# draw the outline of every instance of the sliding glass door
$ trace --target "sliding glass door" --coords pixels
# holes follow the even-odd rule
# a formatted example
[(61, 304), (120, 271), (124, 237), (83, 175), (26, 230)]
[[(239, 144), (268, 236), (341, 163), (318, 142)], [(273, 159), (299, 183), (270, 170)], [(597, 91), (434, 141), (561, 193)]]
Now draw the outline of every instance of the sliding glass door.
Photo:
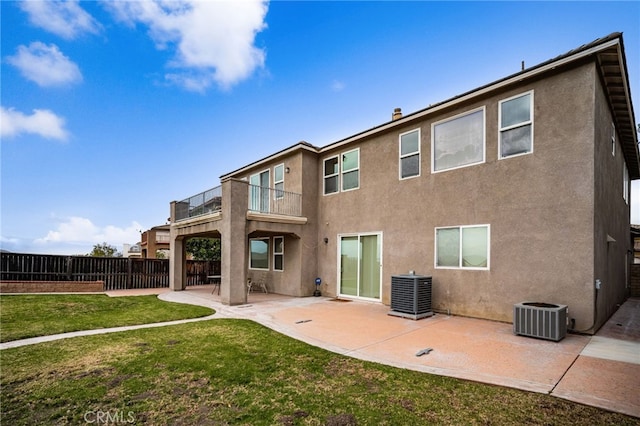
[(269, 169), (258, 174), (250, 176), (250, 185), (251, 183), (249, 194), (250, 199), (249, 202), (249, 210), (265, 213), (269, 213), (269, 192), (270, 178)]
[(340, 236), (339, 258), (340, 284), (339, 294), (346, 296), (380, 300), (381, 288), (382, 251), (381, 234), (361, 234), (361, 235)]

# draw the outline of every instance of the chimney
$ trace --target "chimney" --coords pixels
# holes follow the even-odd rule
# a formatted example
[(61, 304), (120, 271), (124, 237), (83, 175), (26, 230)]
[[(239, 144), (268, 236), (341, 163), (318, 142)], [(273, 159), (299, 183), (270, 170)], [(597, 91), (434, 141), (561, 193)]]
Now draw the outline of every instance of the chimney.
[(392, 121), (398, 120), (398, 119), (402, 118), (402, 115), (401, 108), (395, 108), (392, 115)]

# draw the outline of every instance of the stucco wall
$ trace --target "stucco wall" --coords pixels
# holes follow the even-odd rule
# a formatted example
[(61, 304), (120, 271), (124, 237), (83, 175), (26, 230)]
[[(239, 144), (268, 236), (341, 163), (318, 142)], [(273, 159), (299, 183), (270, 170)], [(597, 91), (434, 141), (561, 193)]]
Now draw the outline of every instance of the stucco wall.
[[(302, 217), (306, 218), (306, 223), (302, 225), (285, 224), (262, 221), (250, 221), (247, 226), (248, 236), (253, 237), (270, 237), (269, 249), (270, 265), (267, 277), (269, 290), (276, 293), (295, 296), (311, 296), (315, 290), (314, 281), (317, 271), (316, 256), (317, 250), (317, 189), (315, 183), (318, 167), (317, 157), (315, 153), (300, 149), (268, 162), (246, 170), (241, 177), (248, 178), (253, 174), (269, 169), (271, 182), (269, 186), (273, 186), (273, 167), (282, 164), (289, 170), (284, 177), (284, 191), (302, 194)], [(273, 271), (273, 236), (284, 236), (284, 271)], [(249, 270), (249, 275), (255, 275), (258, 271)]]
[(595, 205), (594, 228), (594, 278), (600, 282), (600, 290), (592, 286), (592, 295), (597, 296), (597, 317), (594, 322), (596, 330), (614, 313), (618, 305), (623, 303), (628, 295), (629, 277), (629, 264), (632, 260), (629, 230), (630, 205), (623, 198), (623, 175), (624, 159), (619, 137), (616, 133), (615, 147), (612, 146), (612, 132), (614, 128), (612, 115), (599, 79), (595, 78), (594, 85), (595, 115), (594, 113), (595, 129), (594, 141), (595, 149)]
[[(425, 118), (371, 139), (324, 154), (320, 160), (360, 146), (360, 186), (358, 190), (324, 196), (320, 195), (318, 239), (329, 238), (328, 244), (319, 246), (318, 269), (330, 294), (337, 295), (337, 267), (338, 235), (342, 233), (367, 232), (383, 232), (383, 303), (390, 303), (390, 275), (416, 270), (418, 274), (433, 275), (433, 304), (435, 309), (463, 315), (507, 321), (512, 321), (513, 303), (529, 300), (569, 305), (579, 327), (591, 321), (591, 302), (584, 294), (593, 284), (593, 118), (594, 68), (587, 65), (520, 87), (510, 89)], [(438, 173), (431, 173), (431, 123), (480, 107), (485, 107), (486, 163)], [(434, 227), (490, 224), (490, 271), (435, 269), (434, 264)], [(498, 161), (498, 101), (534, 89), (534, 153)], [(398, 177), (398, 134), (417, 128), (421, 131), (421, 177), (400, 181)], [(318, 172), (318, 187), (322, 188), (322, 169)]]

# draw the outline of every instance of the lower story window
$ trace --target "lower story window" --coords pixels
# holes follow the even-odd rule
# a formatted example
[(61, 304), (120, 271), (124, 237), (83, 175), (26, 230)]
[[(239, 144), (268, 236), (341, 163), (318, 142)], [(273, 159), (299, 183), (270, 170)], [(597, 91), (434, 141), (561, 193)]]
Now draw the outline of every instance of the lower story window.
[(250, 263), (249, 265), (250, 269), (260, 269), (269, 270), (269, 238), (261, 238), (259, 239), (250, 239), (249, 244), (250, 242)]
[(482, 269), (489, 269), (489, 259), (490, 225), (473, 225), (471, 226), (448, 227), (436, 228), (435, 233), (435, 268), (441, 268)]
[(273, 237), (273, 249), (274, 265), (273, 269), (277, 271), (283, 271), (284, 249), (284, 237)]

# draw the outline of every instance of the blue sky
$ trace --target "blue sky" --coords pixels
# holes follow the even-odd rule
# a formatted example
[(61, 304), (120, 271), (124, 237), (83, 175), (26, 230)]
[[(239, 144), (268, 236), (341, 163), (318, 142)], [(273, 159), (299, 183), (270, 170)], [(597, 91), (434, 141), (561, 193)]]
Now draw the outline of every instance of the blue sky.
[[(640, 2), (341, 2), (247, 1), (235, 2), (187, 1), (158, 3), (140, 1), (78, 2), (0, 1), (1, 29), (1, 248), (16, 252), (67, 254), (87, 254), (96, 243), (106, 242), (119, 248), (139, 241), (139, 231), (167, 222), (170, 201), (183, 199), (219, 184), (219, 176), (301, 141), (322, 146), (388, 121), (395, 106), (410, 113), (519, 71), (523, 60), (530, 67), (613, 32), (623, 32), (634, 105), (640, 105)], [(639, 192), (634, 182), (632, 222), (640, 223)]]

